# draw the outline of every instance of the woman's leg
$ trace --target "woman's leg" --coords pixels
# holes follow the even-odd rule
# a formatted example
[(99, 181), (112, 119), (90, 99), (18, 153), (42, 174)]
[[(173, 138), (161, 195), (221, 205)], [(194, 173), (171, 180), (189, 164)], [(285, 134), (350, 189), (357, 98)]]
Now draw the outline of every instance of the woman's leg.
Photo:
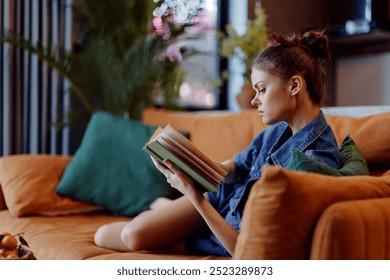
[(129, 248), (122, 242), (121, 237), (121, 233), (123, 229), (129, 222), (127, 221), (121, 221), (103, 225), (99, 227), (95, 234), (94, 239), (95, 244), (100, 247), (111, 249), (119, 251), (129, 251)]
[(99, 246), (122, 251), (137, 251), (144, 250), (173, 251), (177, 252), (177, 248), (183, 248), (182, 244), (180, 245), (177, 243), (182, 243), (183, 238), (205, 226), (205, 222), (193, 206), (186, 197), (181, 197), (173, 201), (155, 209), (146, 211), (140, 214), (131, 221), (126, 223), (121, 222), (105, 225), (98, 229), (95, 235), (95, 243)]
[(183, 196), (162, 207), (155, 210), (145, 211), (136, 217), (124, 227), (121, 235), (123, 243), (131, 250), (137, 251), (142, 250), (160, 250), (173, 245), (180, 241), (185, 237), (206, 225), (203, 219), (188, 199)]
[(151, 210), (155, 210), (161, 208), (170, 204), (174, 201), (174, 200), (167, 198), (163, 197), (159, 197), (149, 205), (149, 206)]

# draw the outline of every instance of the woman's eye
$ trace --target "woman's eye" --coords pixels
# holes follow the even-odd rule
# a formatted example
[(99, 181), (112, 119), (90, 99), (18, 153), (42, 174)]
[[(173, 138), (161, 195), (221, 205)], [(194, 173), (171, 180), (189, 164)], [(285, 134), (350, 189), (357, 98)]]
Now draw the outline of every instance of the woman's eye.
[(259, 89), (258, 92), (260, 94), (264, 94), (265, 93), (265, 89), (263, 88), (261, 89)]

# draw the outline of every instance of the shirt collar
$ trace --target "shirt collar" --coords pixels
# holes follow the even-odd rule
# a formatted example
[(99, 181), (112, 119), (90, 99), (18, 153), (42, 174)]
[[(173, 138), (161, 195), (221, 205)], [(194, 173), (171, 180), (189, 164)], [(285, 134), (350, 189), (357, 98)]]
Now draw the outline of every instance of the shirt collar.
[(327, 126), (327, 122), (324, 115), (322, 111), (320, 113), (315, 119), (293, 135), (291, 130), (287, 123), (283, 122), (282, 125), (285, 126), (284, 130), (276, 142), (271, 148), (269, 152), (268, 156), (275, 164), (286, 168), (290, 159), (292, 149), (296, 149), (302, 152), (312, 143), (320, 136)]

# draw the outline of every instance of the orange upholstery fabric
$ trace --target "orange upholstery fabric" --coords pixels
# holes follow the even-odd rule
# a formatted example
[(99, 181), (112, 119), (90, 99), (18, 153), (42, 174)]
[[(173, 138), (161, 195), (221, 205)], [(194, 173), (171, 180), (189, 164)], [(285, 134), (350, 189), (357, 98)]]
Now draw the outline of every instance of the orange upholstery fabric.
[(56, 194), (55, 189), (63, 173), (65, 168), (70, 161), (71, 157), (62, 156), (40, 155), (15, 155), (0, 158), (0, 180), (6, 204), (11, 214), (15, 216), (20, 216), (36, 214), (44, 214), (48, 215), (67, 214), (71, 212), (77, 212), (90, 211), (98, 208), (96, 206), (84, 203)]
[[(191, 141), (214, 160), (219, 161), (232, 157), (233, 154), (240, 151), (247, 145), (248, 145), (255, 135), (266, 128), (259, 117), (256, 110), (249, 110), (236, 113), (217, 112), (204, 112), (194, 113), (184, 112), (180, 113), (150, 108), (146, 110), (143, 117), (143, 121), (148, 124), (163, 125), (171, 123), (177, 128), (189, 132)], [(340, 144), (347, 134), (350, 134), (361, 151), (371, 169), (379, 168), (390, 167), (390, 133), (383, 133), (390, 130), (390, 113), (382, 113), (374, 115), (358, 118), (345, 116), (338, 116), (326, 115), (327, 121), (332, 128), (339, 144)]]
[(316, 227), (311, 252), (311, 259), (336, 259), (363, 260), (390, 259), (390, 198), (381, 198), (379, 199), (373, 199), (350, 201), (335, 203), (325, 210), (320, 219)]
[(243, 223), (234, 254), (234, 259), (308, 259), (310, 255), (310, 249), (313, 231), (323, 211), (329, 206), (336, 202), (352, 200), (385, 197), (390, 197), (390, 176), (377, 177), (367, 176), (341, 177), (334, 177), (304, 172), (291, 172), (275, 166), (264, 167), (262, 178), (254, 184), (244, 211)]
[[(390, 213), (390, 171), (386, 172), (390, 164), (390, 112), (361, 118), (354, 118), (342, 116), (326, 116), (340, 144), (346, 134), (350, 134), (365, 157), (375, 176), (335, 177), (299, 172), (294, 173), (275, 167), (264, 167), (263, 177), (254, 184), (244, 211), (244, 218), (233, 259), (390, 259), (389, 221)], [(69, 213), (91, 207), (80, 202), (68, 200), (55, 194), (54, 189), (70, 157), (22, 155), (0, 158), (0, 230), (16, 233), (22, 232), (38, 259), (220, 259), (227, 259), (211, 256), (204, 257), (185, 255), (163, 254), (156, 252), (119, 252), (96, 247), (93, 242), (93, 235), (99, 226), (106, 223), (129, 220), (101, 211), (79, 214)], [(173, 112), (156, 109), (146, 109), (142, 120), (147, 124), (164, 125), (171, 123), (175, 128), (189, 132), (191, 141), (215, 161), (221, 161), (231, 157), (248, 145), (256, 134), (265, 128), (255, 109), (236, 113), (222, 112)], [(54, 215), (63, 213), (54, 217), (41, 216), (34, 213)]]
[(379, 166), (385, 166), (390, 167), (390, 113), (383, 113), (359, 118), (343, 116), (326, 116), (329, 124), (332, 128), (335, 134), (339, 144), (347, 134), (350, 134), (359, 148), (366, 160), (369, 166), (372, 168)]
[(38, 260), (72, 260), (95, 259), (140, 260), (138, 259), (217, 259), (219, 257), (206, 256), (196, 256), (168, 254), (159, 254), (155, 252), (149, 254), (142, 252), (120, 252), (99, 247), (93, 243), (94, 234), (99, 226), (107, 223), (123, 221), (131, 221), (128, 218), (118, 217), (108, 213), (100, 212), (52, 217), (36, 216), (18, 218), (11, 215), (6, 209), (0, 212), (0, 229), (14, 234), (23, 232), (23, 236), (28, 243), (31, 250)]
[(203, 112), (195, 113), (183, 112), (181, 113), (155, 109), (147, 109), (143, 116), (143, 123), (164, 126), (171, 123), (177, 129), (189, 132), (191, 141), (203, 152), (215, 161), (222, 161), (230, 158), (236, 153), (243, 150), (251, 141), (256, 133), (262, 130), (266, 127), (262, 122), (255, 110), (250, 110), (237, 113), (215, 112)]

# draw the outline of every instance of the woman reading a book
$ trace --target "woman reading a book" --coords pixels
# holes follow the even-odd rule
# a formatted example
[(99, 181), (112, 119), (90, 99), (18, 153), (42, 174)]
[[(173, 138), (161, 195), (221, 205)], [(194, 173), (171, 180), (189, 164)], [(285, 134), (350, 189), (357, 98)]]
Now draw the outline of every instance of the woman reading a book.
[(255, 94), (251, 104), (257, 108), (260, 117), (269, 127), (255, 137), (250, 145), (231, 159), (220, 164), (228, 173), (218, 192), (202, 193), (191, 178), (169, 161), (165, 161), (163, 165), (155, 161), (155, 165), (165, 176), (172, 187), (180, 191), (184, 196), (167, 203), (157, 201), (150, 210), (140, 214), (130, 222), (109, 224), (100, 227), (95, 236), (95, 243), (100, 246), (124, 251), (139, 250), (156, 250), (199, 254), (228, 256), (233, 254), (240, 227), (245, 203), (253, 183), (260, 178), (262, 166), (275, 165), (287, 168), (292, 150), (297, 149), (320, 162), (335, 168), (339, 168), (339, 152), (337, 143), (333, 133), (320, 109), (320, 104), (324, 94), (324, 73), (323, 62), (330, 57), (327, 36), (320, 32), (313, 31), (290, 37), (274, 36), (274, 43), (257, 56), (253, 63), (251, 79)]

